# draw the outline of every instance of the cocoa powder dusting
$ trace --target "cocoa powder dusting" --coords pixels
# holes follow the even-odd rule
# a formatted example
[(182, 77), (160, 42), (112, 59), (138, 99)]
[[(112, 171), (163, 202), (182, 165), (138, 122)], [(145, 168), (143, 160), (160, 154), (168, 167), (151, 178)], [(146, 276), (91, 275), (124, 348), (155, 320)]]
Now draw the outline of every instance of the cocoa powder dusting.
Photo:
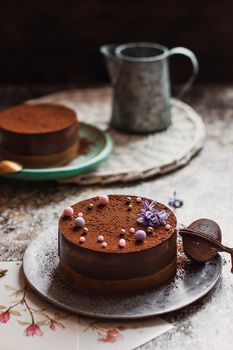
[[(140, 225), (137, 221), (139, 210), (143, 208), (143, 203), (138, 203), (135, 196), (131, 196), (131, 200), (132, 210), (128, 210), (127, 196), (121, 195), (109, 195), (109, 204), (105, 205), (98, 205), (98, 197), (96, 197), (82, 201), (72, 206), (74, 210), (74, 217), (72, 218), (61, 218), (59, 224), (59, 229), (63, 236), (71, 242), (80, 246), (94, 250), (106, 252), (111, 252), (124, 253), (144, 250), (156, 246), (171, 236), (176, 228), (176, 218), (172, 211), (162, 204), (158, 203), (155, 207), (161, 210), (165, 209), (169, 214), (167, 222), (172, 228), (168, 230), (162, 225), (154, 228), (153, 232), (147, 234), (147, 236), (145, 240), (141, 242), (136, 241), (134, 234), (130, 233), (129, 228), (134, 227), (136, 232), (138, 230), (146, 230), (147, 227)], [(75, 227), (74, 219), (77, 217), (79, 212), (82, 212), (88, 232), (85, 236), (85, 243), (79, 243), (80, 236), (83, 234), (83, 229)], [(107, 244), (107, 248), (103, 248), (101, 244), (97, 240), (99, 235), (104, 235), (104, 240)], [(123, 237), (126, 241), (126, 245), (123, 249), (119, 247), (119, 239)], [(121, 233), (121, 229), (125, 229), (126, 233), (122, 236)], [(91, 202), (94, 208), (90, 209), (88, 207)]]
[(184, 276), (187, 269), (191, 263), (191, 262), (184, 253), (182, 241), (180, 238), (178, 238), (177, 243), (177, 269), (175, 278), (178, 280), (182, 280)]
[(19, 105), (5, 110), (0, 113), (0, 128), (15, 133), (32, 134), (36, 134), (54, 132), (68, 128), (72, 125), (77, 123), (77, 119), (75, 111), (71, 109), (61, 105), (49, 104), (45, 103), (31, 105), (27, 104)]

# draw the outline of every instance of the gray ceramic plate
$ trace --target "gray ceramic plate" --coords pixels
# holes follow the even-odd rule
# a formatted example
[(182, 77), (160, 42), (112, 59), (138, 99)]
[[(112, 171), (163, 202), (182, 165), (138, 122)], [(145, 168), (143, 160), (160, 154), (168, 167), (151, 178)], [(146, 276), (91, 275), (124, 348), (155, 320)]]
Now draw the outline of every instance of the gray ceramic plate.
[(73, 288), (62, 275), (58, 266), (59, 259), (57, 253), (57, 233), (52, 231), (43, 233), (35, 240), (30, 244), (24, 255), (23, 266), (26, 277), (32, 288), (44, 298), (48, 301), (62, 308), (78, 314), (95, 317), (114, 319), (129, 319), (140, 318), (158, 315), (177, 310), (188, 305), (202, 297), (211, 290), (220, 277), (222, 269), (222, 259), (218, 255), (213, 261), (201, 266), (191, 264), (181, 274), (179, 270), (177, 276), (167, 285), (161, 288), (138, 295), (128, 296), (99, 296), (85, 293)]

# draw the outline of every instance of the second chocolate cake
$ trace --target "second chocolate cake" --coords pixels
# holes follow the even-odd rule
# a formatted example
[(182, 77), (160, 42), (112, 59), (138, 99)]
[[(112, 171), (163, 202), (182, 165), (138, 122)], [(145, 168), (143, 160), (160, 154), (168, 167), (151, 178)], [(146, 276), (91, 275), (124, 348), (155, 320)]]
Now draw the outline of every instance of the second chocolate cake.
[(76, 286), (89, 290), (102, 293), (133, 293), (159, 286), (172, 277), (176, 270), (176, 256), (177, 252), (176, 237), (176, 218), (171, 210), (162, 204), (148, 199), (134, 196), (116, 195), (103, 195), (79, 202), (70, 207), (65, 208), (59, 223), (59, 248), (60, 266), (65, 276)]
[(77, 154), (79, 143), (79, 139), (78, 135), (79, 125), (75, 111), (64, 106), (52, 104), (47, 104), (43, 103), (34, 105), (24, 104), (10, 108), (0, 113), (0, 155), (5, 158), (10, 160), (17, 161), (22, 164), (28, 166), (38, 167), (64, 163), (74, 158)]

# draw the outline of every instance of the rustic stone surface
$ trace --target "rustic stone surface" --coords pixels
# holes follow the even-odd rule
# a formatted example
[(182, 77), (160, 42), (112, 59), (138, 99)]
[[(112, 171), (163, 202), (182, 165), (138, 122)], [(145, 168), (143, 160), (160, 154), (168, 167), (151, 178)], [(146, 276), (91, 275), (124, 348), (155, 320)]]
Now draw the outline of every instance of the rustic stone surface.
[[(233, 226), (233, 188), (232, 183), (233, 169), (233, 86), (197, 86), (186, 99), (203, 117), (207, 125), (207, 141), (203, 150), (186, 167), (162, 177), (151, 179), (144, 182), (138, 182), (122, 185), (116, 184), (102, 188), (98, 187), (79, 187), (75, 185), (58, 185), (52, 182), (33, 183), (12, 181), (0, 179), (0, 260), (13, 260), (22, 259), (23, 253), (29, 241), (34, 238), (45, 228), (57, 229), (57, 220), (64, 206), (85, 198), (103, 193), (119, 193), (152, 197), (166, 204), (172, 192), (176, 190), (179, 196), (184, 202), (184, 206), (177, 210), (178, 221), (187, 224), (196, 219), (202, 217), (210, 218), (218, 222), (222, 229), (223, 241), (226, 245), (233, 246), (232, 230)], [(167, 321), (175, 323), (176, 327), (173, 331), (166, 334), (145, 345), (142, 349), (170, 349), (174, 350), (183, 349), (195, 350), (220, 349), (230, 349), (232, 337), (231, 324), (233, 320), (233, 307), (232, 298), (233, 276), (230, 272), (230, 256), (224, 255), (225, 264), (222, 278), (212, 292), (197, 303), (180, 311), (164, 316)], [(60, 89), (65, 87), (48, 87), (28, 87), (9, 87), (0, 89), (0, 108), (31, 98)]]

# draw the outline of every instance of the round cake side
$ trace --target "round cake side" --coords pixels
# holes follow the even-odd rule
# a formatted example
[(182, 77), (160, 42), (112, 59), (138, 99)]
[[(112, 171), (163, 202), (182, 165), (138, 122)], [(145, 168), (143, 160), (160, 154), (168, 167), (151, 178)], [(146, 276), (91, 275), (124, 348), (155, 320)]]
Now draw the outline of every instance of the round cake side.
[[(63, 215), (60, 219), (58, 232), (59, 238), (59, 249), (60, 265), (63, 272), (74, 284), (82, 288), (102, 293), (129, 293), (141, 291), (164, 284), (175, 272), (177, 248), (176, 247), (176, 219), (172, 211), (161, 203), (155, 203), (150, 200), (134, 196), (116, 195), (108, 195), (109, 203), (100, 205), (100, 199), (96, 197), (79, 202), (70, 208), (70, 216)], [(145, 215), (151, 218), (149, 220)]]

